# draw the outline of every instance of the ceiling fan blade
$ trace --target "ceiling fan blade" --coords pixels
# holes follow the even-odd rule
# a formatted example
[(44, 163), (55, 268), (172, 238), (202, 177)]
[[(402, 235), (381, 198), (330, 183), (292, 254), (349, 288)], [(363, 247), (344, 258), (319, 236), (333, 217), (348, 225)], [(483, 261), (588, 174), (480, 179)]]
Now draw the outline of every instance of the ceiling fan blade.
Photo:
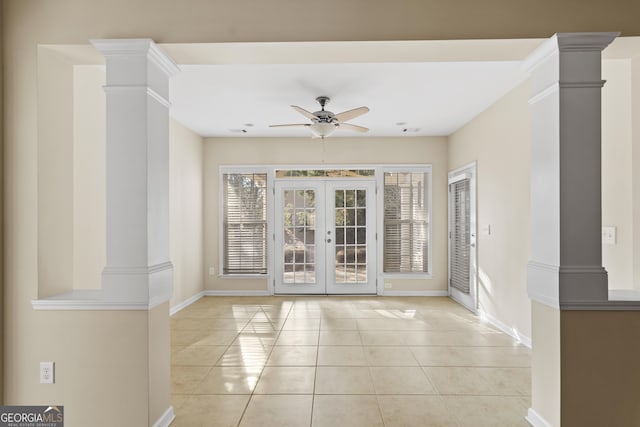
[(269, 125), (269, 127), (308, 127), (311, 125), (309, 124), (281, 124), (277, 125)]
[(293, 105), (291, 105), (292, 108), (297, 111), (301, 114), (308, 118), (312, 120), (316, 120), (317, 118), (314, 114), (300, 107)]
[(351, 130), (358, 132), (364, 133), (369, 131), (369, 129), (365, 127), (351, 124), (349, 123), (339, 123), (338, 127), (342, 129)]
[(370, 111), (368, 107), (362, 107), (356, 108), (351, 110), (345, 111), (335, 115), (334, 117), (340, 122), (342, 122), (350, 120), (360, 116), (369, 112)]

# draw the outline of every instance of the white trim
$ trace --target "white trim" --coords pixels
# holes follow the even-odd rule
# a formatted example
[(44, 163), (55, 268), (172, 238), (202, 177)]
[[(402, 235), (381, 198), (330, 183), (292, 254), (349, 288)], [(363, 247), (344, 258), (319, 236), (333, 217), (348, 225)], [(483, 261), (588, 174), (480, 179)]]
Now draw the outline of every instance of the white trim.
[(527, 267), (527, 292), (530, 299), (556, 309), (560, 309), (559, 292), (559, 274), (560, 268), (555, 265), (547, 264), (535, 261), (529, 261)]
[(521, 63), (521, 67), (525, 72), (530, 73), (536, 68), (546, 61), (549, 57), (558, 52), (558, 46), (557, 35), (554, 35), (543, 42), (530, 54)]
[(531, 349), (532, 347), (532, 343), (531, 338), (525, 335), (520, 334), (516, 328), (510, 327), (504, 323), (483, 310), (479, 308), (478, 314), (481, 319), (489, 323), (499, 329), (506, 334), (510, 336), (520, 343), (527, 347)]
[(204, 296), (272, 296), (268, 290), (261, 290), (263, 291), (257, 290), (204, 290)]
[(169, 407), (163, 414), (153, 425), (153, 427), (169, 427), (171, 424), (175, 419), (174, 409), (173, 406), (169, 406)]
[(560, 85), (558, 82), (554, 82), (531, 97), (528, 101), (529, 105), (533, 105), (539, 102), (549, 96), (558, 93), (560, 89)]
[(181, 302), (180, 303), (170, 307), (170, 311), (169, 312), (170, 316), (172, 316), (178, 312), (189, 306), (205, 296), (205, 293), (206, 292), (202, 291), (198, 293)]
[(448, 297), (448, 291), (444, 290), (436, 290), (414, 291), (390, 290), (384, 290), (381, 296), (402, 297), (414, 297), (412, 296), (421, 297)]
[(527, 416), (525, 416), (525, 419), (531, 426), (536, 427), (554, 427), (549, 423), (532, 408), (530, 408), (529, 407)]
[(116, 311), (123, 310), (151, 310), (169, 299), (155, 299), (149, 302), (129, 301), (108, 298), (103, 290), (76, 290), (73, 291), (31, 301), (33, 310), (52, 311), (81, 310), (87, 311), (102, 310)]
[(171, 261), (161, 263), (157, 264), (148, 266), (130, 266), (124, 267), (112, 266), (108, 266), (104, 267), (102, 274), (105, 275), (145, 275), (152, 274), (164, 271), (173, 269), (173, 265)]

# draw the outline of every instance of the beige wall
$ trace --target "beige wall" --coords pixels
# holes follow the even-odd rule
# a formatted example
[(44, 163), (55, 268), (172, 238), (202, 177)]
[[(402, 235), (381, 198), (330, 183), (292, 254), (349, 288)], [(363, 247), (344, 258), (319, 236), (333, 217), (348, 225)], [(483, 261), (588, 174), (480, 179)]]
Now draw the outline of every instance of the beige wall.
[(559, 310), (532, 300), (531, 304), (532, 318), (532, 332), (533, 348), (531, 360), (532, 378), (532, 407), (538, 415), (548, 422), (550, 426), (560, 427), (561, 401), (561, 316)]
[[(310, 138), (262, 139), (241, 138), (223, 139), (206, 139), (205, 147), (205, 268), (214, 267), (216, 272), (220, 272), (219, 259), (219, 166), (276, 165), (351, 165), (364, 164), (368, 165), (385, 164), (431, 164), (433, 180), (432, 212), (433, 220), (433, 279), (411, 280), (390, 280), (393, 284), (393, 291), (413, 291), (446, 290), (447, 271), (446, 174), (447, 145), (446, 138), (439, 137), (423, 138), (340, 138), (332, 137), (322, 142)], [(205, 289), (226, 291), (249, 290), (266, 291), (267, 279), (224, 279), (216, 276), (205, 275)]]
[(603, 264), (607, 271), (610, 289), (633, 289), (633, 235), (632, 206), (633, 202), (632, 187), (632, 164), (631, 75), (631, 60), (627, 59), (603, 61), (603, 78), (607, 81), (602, 92), (603, 117), (602, 124), (602, 225), (616, 227), (617, 236), (615, 245), (602, 244)]
[(106, 222), (106, 163), (105, 158), (106, 148), (105, 144), (106, 134), (106, 105), (104, 91), (102, 87), (105, 83), (105, 72), (94, 66), (75, 66), (73, 74), (74, 83), (73, 100), (73, 151), (72, 155), (73, 169), (73, 186), (72, 190), (73, 206), (73, 289), (99, 289), (101, 285), (101, 274), (106, 262), (106, 242), (105, 238)]
[(562, 403), (562, 427), (605, 426), (640, 426), (640, 370), (637, 365), (640, 358), (640, 340), (637, 339), (640, 328), (640, 311), (563, 311), (561, 315), (562, 353), (561, 373), (562, 383), (561, 399)]
[[(530, 127), (528, 103), (529, 83), (523, 83), (489, 108), (449, 138), (449, 158), (448, 169), (453, 170), (477, 160), (478, 288), (479, 308), (508, 327), (513, 328), (520, 334), (530, 337), (530, 303), (526, 290), (526, 267), (529, 260), (529, 155)], [(482, 230), (490, 225), (490, 235)]]
[(203, 142), (201, 137), (175, 121), (171, 119), (170, 126), (170, 207), (171, 249), (170, 258), (174, 267), (174, 290), (170, 305), (175, 306), (203, 291), (203, 236)]

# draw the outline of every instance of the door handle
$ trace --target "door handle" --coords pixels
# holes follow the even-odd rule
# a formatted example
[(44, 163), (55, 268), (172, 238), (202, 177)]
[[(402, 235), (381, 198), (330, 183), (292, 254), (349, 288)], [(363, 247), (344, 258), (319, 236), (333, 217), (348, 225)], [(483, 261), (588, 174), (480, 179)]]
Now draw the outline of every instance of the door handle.
[(331, 243), (332, 240), (329, 238), (328, 240), (327, 238), (327, 243)]

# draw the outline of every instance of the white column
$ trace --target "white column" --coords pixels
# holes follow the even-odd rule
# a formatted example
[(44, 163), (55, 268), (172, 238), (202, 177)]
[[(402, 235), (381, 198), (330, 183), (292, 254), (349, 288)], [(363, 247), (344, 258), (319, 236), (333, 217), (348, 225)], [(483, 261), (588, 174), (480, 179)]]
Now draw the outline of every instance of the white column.
[(530, 101), (532, 131), (531, 146), (531, 260), (528, 267), (528, 289), (530, 298), (555, 308), (568, 309), (594, 308), (608, 301), (607, 273), (602, 265), (601, 236), (601, 89), (604, 83), (601, 77), (601, 51), (616, 38), (617, 33), (562, 33), (554, 36), (533, 52), (524, 64), (531, 74), (532, 93)]
[(92, 44), (106, 57), (106, 99), (107, 107), (106, 130), (106, 176), (107, 211), (106, 222), (106, 264), (102, 276), (102, 284), (106, 299), (121, 301), (147, 303), (154, 305), (169, 299), (172, 292), (173, 268), (170, 261), (169, 182), (169, 78), (178, 71), (177, 66), (149, 39), (116, 39), (112, 40), (92, 40)]

